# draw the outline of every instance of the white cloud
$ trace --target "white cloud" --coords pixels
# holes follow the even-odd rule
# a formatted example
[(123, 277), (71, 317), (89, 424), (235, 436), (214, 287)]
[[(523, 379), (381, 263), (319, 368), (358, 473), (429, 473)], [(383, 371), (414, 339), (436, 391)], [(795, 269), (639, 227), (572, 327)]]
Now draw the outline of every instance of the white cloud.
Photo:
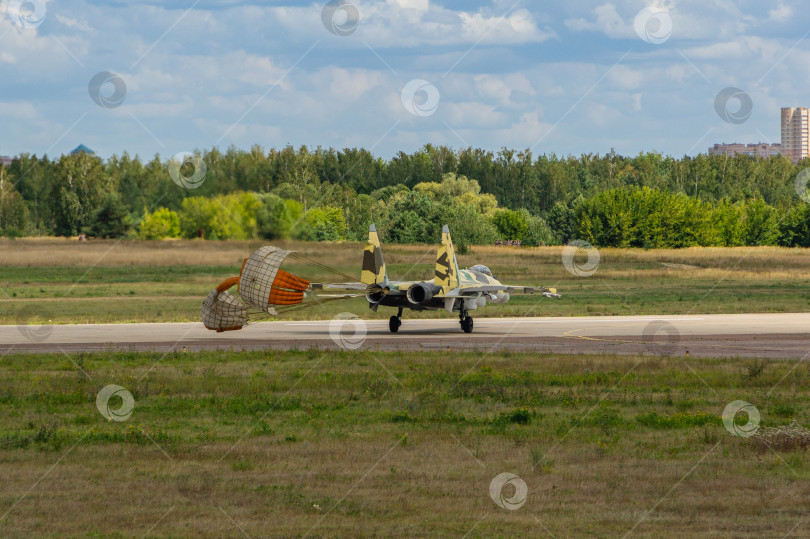
[(551, 37), (552, 33), (545, 33), (539, 30), (528, 10), (522, 9), (514, 12), (505, 17), (494, 17), (486, 16), (480, 13), (463, 13), (459, 15), (463, 30), (462, 35), (472, 42), (488, 40), (487, 43), (511, 43), (520, 42), (543, 41)]
[(482, 97), (496, 100), (499, 104), (507, 106), (512, 105), (511, 98), (512, 94), (516, 91), (525, 93), (531, 95), (535, 95), (536, 93), (529, 80), (521, 73), (513, 73), (501, 76), (489, 74), (474, 75), (475, 87), (477, 94)]
[[(642, 8), (650, 6), (659, 8), (668, 12), (672, 22), (671, 40), (732, 40), (750, 32), (752, 28), (758, 27), (766, 18), (765, 13), (753, 14), (742, 10), (739, 6), (740, 2), (729, 0), (716, 0), (709, 2), (702, 0), (681, 0), (677, 2), (671, 0), (645, 1), (620, 3), (606, 2), (594, 8), (586, 7), (591, 15), (586, 17), (579, 16), (580, 10), (570, 10), (578, 15), (564, 19), (564, 25), (570, 30), (576, 32), (597, 32), (613, 39), (639, 39), (634, 29), (634, 20)], [(781, 5), (767, 13), (769, 20), (786, 20), (791, 17), (792, 7)], [(761, 4), (758, 8), (764, 11), (766, 4)]]
[(193, 110), (193, 100), (186, 98), (178, 101), (167, 103), (126, 103), (126, 106), (118, 109), (113, 109), (113, 113), (119, 114), (125, 116), (131, 114), (140, 119), (149, 118), (159, 118), (157, 119), (186, 117)]
[(371, 90), (385, 83), (385, 77), (383, 73), (370, 70), (358, 69), (346, 69), (338, 67), (330, 67), (319, 72), (313, 79), (316, 87), (328, 88), (332, 97), (331, 101), (339, 102), (356, 101), (360, 99)]
[(422, 12), (426, 12), (429, 8), (429, 0), (388, 0), (388, 4), (394, 5), (404, 9), (413, 9)]
[(643, 94), (639, 92), (631, 95), (632, 101), (632, 105), (633, 111), (638, 112), (642, 111), (642, 100)]
[(749, 51), (743, 41), (732, 41), (728, 42), (719, 42), (688, 49), (683, 53), (691, 60), (724, 60), (741, 59), (748, 56)]
[(679, 83), (683, 83), (687, 78), (693, 75), (700, 76), (692, 67), (687, 64), (674, 64), (666, 67), (664, 71), (665, 77)]
[(68, 17), (60, 13), (56, 13), (55, 17), (60, 23), (66, 27), (71, 29), (75, 29), (84, 32), (90, 32), (91, 30), (89, 26), (86, 21), (74, 18)]
[(494, 106), (485, 103), (477, 102), (467, 102), (455, 103), (451, 102), (443, 104), (443, 116), (448, 118), (448, 122), (453, 129), (474, 127), (483, 128), (496, 127), (504, 125), (508, 118), (505, 114), (498, 112)]
[(624, 65), (616, 65), (610, 72), (609, 77), (611, 82), (617, 87), (628, 90), (640, 88), (645, 81), (645, 77), (642, 71), (636, 70)]
[[(361, 21), (355, 34), (362, 39), (354, 40), (344, 40), (343, 45), (361, 47), (364, 40), (374, 48), (411, 47), (430, 45), (539, 43), (557, 36), (550, 27), (539, 28), (529, 9), (515, 9), (508, 14), (449, 10), (439, 5), (417, 0), (390, 0), (386, 2), (357, 3)], [(303, 8), (294, 17), (288, 16), (286, 22), (291, 30), (300, 33), (312, 31), (311, 22), (314, 15)], [(293, 10), (286, 9), (289, 16)]]
[(0, 117), (4, 117), (4, 124), (7, 125), (6, 121), (10, 119), (17, 120), (32, 120), (38, 117), (37, 108), (30, 102), (24, 101), (22, 102), (0, 102)]
[(780, 2), (778, 6), (775, 9), (769, 10), (768, 15), (769, 20), (780, 22), (785, 22), (789, 20), (793, 15), (793, 8)]
[(240, 51), (237, 55), (239, 58), (229, 66), (241, 72), (238, 76), (239, 81), (258, 86), (267, 87), (276, 84), (284, 84), (283, 76), (285, 71), (274, 64), (271, 58), (247, 54)]
[(614, 125), (622, 116), (620, 112), (614, 108), (595, 102), (588, 102), (583, 105), (583, 109), (586, 119), (593, 125), (604, 127)]
[(607, 3), (597, 7), (591, 10), (596, 19), (590, 21), (582, 18), (576, 19), (568, 19), (563, 23), (570, 29), (576, 31), (598, 31), (612, 38), (627, 38), (635, 36), (634, 30), (631, 22), (626, 21), (618, 12), (615, 5)]
[(537, 111), (529, 111), (520, 115), (518, 119), (507, 128), (495, 131), (498, 139), (503, 141), (503, 145), (510, 147), (521, 149), (530, 148), (536, 144), (541, 138), (544, 138), (543, 142), (548, 142), (547, 138), (551, 133), (554, 126), (550, 123), (541, 121)]

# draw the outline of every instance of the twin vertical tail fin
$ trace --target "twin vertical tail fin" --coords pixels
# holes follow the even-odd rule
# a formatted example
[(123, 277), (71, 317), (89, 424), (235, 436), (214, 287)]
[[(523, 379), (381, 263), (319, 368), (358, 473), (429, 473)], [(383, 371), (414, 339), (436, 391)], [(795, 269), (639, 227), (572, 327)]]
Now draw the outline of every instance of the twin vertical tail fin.
[(374, 224), (370, 224), (368, 240), (365, 246), (363, 260), (361, 276), (361, 283), (368, 285), (372, 285), (377, 284), (383, 286), (387, 286), (388, 280), (386, 268), (378, 235)]
[(459, 271), (455, 253), (450, 234), (449, 227), (445, 225), (442, 231), (442, 239), (441, 244), (438, 249), (435, 269), (434, 284), (442, 288), (442, 292), (446, 293), (459, 287)]
[[(444, 225), (442, 232), (442, 240), (438, 250), (435, 267), (434, 284), (439, 287), (446, 293), (459, 287), (459, 270), (453, 245), (448, 226)], [(361, 276), (361, 282), (366, 285), (378, 285), (383, 288), (388, 286), (388, 278), (379, 238), (375, 227), (372, 223), (369, 230), (368, 240), (365, 246), (363, 260)]]

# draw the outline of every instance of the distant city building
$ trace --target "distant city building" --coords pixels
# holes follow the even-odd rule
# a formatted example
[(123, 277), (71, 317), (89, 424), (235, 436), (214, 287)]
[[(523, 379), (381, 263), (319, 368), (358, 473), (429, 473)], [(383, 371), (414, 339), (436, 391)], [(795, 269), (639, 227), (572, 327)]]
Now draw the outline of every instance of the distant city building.
[(781, 144), (770, 144), (766, 143), (748, 144), (735, 143), (731, 144), (716, 144), (709, 149), (709, 155), (722, 155), (731, 156), (746, 155), (755, 157), (766, 158), (777, 155), (781, 155), (796, 163), (803, 159), (810, 158), (810, 108), (802, 107), (786, 107), (781, 109)]
[(790, 107), (781, 109), (781, 135), (782, 139), (783, 155), (791, 160), (795, 163), (810, 156), (810, 109), (803, 107)]
[(74, 155), (78, 153), (85, 153), (89, 155), (94, 156), (96, 155), (94, 151), (86, 146), (82, 144), (79, 145), (79, 146), (70, 152), (70, 155)]
[(2, 165), (7, 166), (11, 164), (13, 160), (11, 157), (5, 156), (0, 156), (0, 165)]
[(724, 155), (732, 157), (745, 155), (753, 157), (765, 158), (766, 159), (772, 156), (777, 156), (783, 153), (781, 144), (758, 143), (754, 144), (746, 144), (738, 143), (724, 144), (715, 144), (709, 150), (709, 155)]

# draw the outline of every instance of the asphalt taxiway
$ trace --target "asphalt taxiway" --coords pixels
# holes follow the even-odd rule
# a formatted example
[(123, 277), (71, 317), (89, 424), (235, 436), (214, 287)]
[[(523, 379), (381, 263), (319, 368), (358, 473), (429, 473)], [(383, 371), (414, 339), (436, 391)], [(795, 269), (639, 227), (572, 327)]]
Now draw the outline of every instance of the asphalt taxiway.
[(770, 313), (766, 314), (737, 314), (650, 316), (532, 318), (475, 318), (474, 333), (468, 334), (461, 332), (457, 319), (404, 319), (398, 334), (390, 334), (387, 320), (369, 320), (277, 321), (252, 324), (239, 331), (217, 333), (205, 329), (201, 323), (22, 326), (0, 326), (0, 354), (60, 352), (69, 353), (116, 350), (160, 351), (232, 349), (236, 350), (291, 349), (319, 348), (324, 349), (438, 350), (443, 349), (471, 349), (484, 351), (517, 350), (563, 353), (602, 353), (680, 355), (711, 357), (758, 357), (778, 359), (802, 359), (810, 355), (810, 313)]

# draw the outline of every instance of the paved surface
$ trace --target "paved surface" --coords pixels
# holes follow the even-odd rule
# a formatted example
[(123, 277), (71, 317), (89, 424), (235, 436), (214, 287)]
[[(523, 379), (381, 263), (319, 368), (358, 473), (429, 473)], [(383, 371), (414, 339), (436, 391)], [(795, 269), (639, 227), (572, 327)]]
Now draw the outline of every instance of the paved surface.
[(240, 331), (219, 333), (206, 330), (201, 323), (46, 326), (0, 326), (0, 353), (78, 352), (114, 350), (160, 351), (229, 349), (244, 350), (311, 348), (338, 349), (339, 343), (348, 348), (432, 350), (444, 348), (490, 350), (529, 350), (541, 352), (685, 355), (708, 357), (764, 357), (781, 359), (810, 357), (810, 313), (795, 314), (773, 314), (599, 317), (476, 319), (473, 334), (463, 334), (456, 319), (422, 320), (404, 320), (399, 334), (389, 334), (387, 320), (358, 322), (367, 335), (356, 335), (354, 323), (331, 321), (293, 322), (279, 321), (253, 324)]

